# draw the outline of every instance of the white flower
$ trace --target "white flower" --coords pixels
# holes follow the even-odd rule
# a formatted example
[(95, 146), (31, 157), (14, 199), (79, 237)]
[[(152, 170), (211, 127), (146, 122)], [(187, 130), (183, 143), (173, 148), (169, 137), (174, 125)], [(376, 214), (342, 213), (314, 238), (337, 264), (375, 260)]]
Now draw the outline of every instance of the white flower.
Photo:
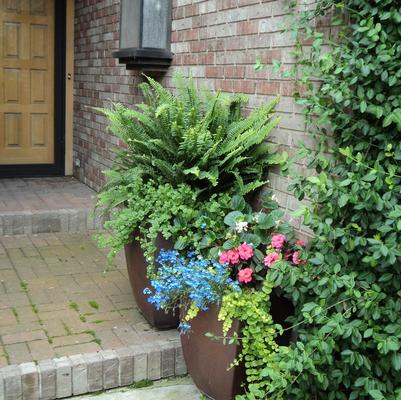
[(260, 212), (254, 216), (254, 220), (257, 224), (259, 222), (260, 214)]
[(248, 223), (244, 221), (241, 221), (236, 223), (235, 229), (237, 233), (240, 233), (244, 231), (246, 232), (248, 228)]

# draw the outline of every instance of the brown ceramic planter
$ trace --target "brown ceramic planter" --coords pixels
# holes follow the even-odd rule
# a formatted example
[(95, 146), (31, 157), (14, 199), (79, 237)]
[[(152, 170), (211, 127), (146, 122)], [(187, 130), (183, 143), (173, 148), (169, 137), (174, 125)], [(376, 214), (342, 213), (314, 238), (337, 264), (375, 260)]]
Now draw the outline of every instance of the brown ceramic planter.
[[(218, 307), (214, 304), (207, 311), (199, 313), (191, 322), (191, 331), (185, 335), (181, 335), (181, 342), (185, 361), (187, 365), (188, 371), (197, 387), (208, 396), (215, 400), (230, 400), (234, 399), (235, 395), (242, 393), (241, 385), (245, 380), (245, 369), (243, 365), (229, 369), (230, 364), (236, 359), (240, 352), (240, 346), (232, 344), (225, 344), (221, 341), (212, 340), (204, 335), (205, 333), (210, 332), (217, 336), (222, 336), (222, 323), (218, 321)], [(232, 330), (228, 333), (231, 335), (235, 332), (240, 333), (240, 325), (238, 321), (233, 324)]]
[[(188, 371), (197, 387), (204, 393), (215, 400), (233, 400), (237, 394), (241, 394), (245, 390), (240, 386), (246, 379), (245, 368), (242, 364), (227, 371), (232, 361), (236, 359), (240, 352), (240, 346), (226, 344), (225, 346), (222, 341), (215, 341), (205, 336), (205, 333), (210, 332), (217, 336), (222, 336), (222, 323), (218, 321), (218, 307), (214, 304), (205, 312), (200, 312), (197, 317), (191, 321), (191, 329), (190, 333), (181, 336), (181, 341), (185, 360), (187, 365)], [(287, 317), (293, 313), (293, 308), (290, 302), (285, 299), (274, 292), (271, 297), (271, 311), (274, 321), (288, 328), (288, 324), (285, 321)], [(278, 337), (276, 340), (279, 345), (289, 345), (291, 338), (291, 332), (287, 331), (284, 335)], [(241, 327), (237, 320), (227, 336), (232, 336), (234, 332), (240, 336)]]
[[(168, 329), (177, 328), (179, 321), (179, 317), (178, 312), (174, 313), (166, 313), (162, 310), (158, 310), (151, 304), (147, 301), (149, 296), (144, 294), (143, 291), (146, 287), (150, 287), (150, 281), (147, 276), (147, 263), (140, 245), (139, 241), (133, 241), (132, 243), (125, 245), (125, 252), (129, 277), (134, 297), (139, 308), (146, 320), (154, 327), (158, 329)], [(171, 243), (165, 240), (163, 237), (159, 236), (156, 241), (157, 253), (162, 248), (166, 249), (172, 247)]]

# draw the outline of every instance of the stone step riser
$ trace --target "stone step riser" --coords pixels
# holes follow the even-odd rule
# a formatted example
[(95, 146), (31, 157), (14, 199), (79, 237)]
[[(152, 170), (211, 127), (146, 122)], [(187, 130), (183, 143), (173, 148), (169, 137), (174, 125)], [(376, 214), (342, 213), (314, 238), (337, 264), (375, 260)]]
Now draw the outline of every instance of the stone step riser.
[(93, 211), (93, 209), (61, 209), (57, 210), (30, 211), (8, 212), (4, 212), (0, 213), (0, 235), (11, 235), (68, 232), (72, 233), (81, 232), (85, 232), (97, 229), (102, 229), (105, 218), (101, 216), (101, 210)]
[(19, 365), (12, 365), (0, 369), (0, 400), (19, 400), (23, 399), (38, 400), (51, 400), (100, 391), (117, 387), (126, 386), (145, 379), (154, 381), (163, 378), (185, 375), (187, 371), (179, 341), (175, 340), (170, 342), (153, 343), (141, 346), (132, 346), (115, 350), (106, 350), (95, 353), (83, 354), (41, 361), (37, 364), (32, 362)]

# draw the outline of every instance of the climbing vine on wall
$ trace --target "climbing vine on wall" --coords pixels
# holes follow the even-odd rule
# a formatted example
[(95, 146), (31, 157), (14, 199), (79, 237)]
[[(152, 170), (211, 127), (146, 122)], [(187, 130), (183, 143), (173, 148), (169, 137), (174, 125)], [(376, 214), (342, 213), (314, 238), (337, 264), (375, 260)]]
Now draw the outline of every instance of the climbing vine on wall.
[[(271, 278), (283, 288), (296, 307), (292, 321), (298, 339), (291, 347), (282, 347), (263, 371), (264, 379), (269, 380), (267, 399), (371, 399), (401, 400), (401, 101), (401, 0), (318, 0), (312, 10), (299, 12), (299, 4), (294, 6), (292, 29), (297, 33), (296, 65), (291, 76), (303, 90), (297, 101), (304, 106), (308, 130), (317, 140), (317, 149), (301, 149), (300, 156), (307, 156), (309, 168), (315, 170), (313, 176), (295, 176), (290, 188), (299, 200), (308, 198), (311, 203), (297, 211), (314, 234), (306, 265), (289, 275), (277, 269), (272, 271)], [(326, 19), (330, 28), (321, 30), (316, 22)]]

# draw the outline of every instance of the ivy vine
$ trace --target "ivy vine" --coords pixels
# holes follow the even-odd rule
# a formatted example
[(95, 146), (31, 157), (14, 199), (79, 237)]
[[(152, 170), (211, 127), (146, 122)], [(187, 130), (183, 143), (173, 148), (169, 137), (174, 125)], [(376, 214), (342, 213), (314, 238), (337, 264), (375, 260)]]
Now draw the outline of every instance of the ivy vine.
[[(317, 150), (302, 148), (297, 158), (307, 155), (307, 167), (315, 171), (314, 176), (294, 175), (290, 189), (299, 200), (308, 199), (311, 205), (302, 207), (296, 213), (313, 232), (314, 237), (310, 244), (307, 264), (291, 273), (274, 267), (269, 277), (283, 289), (296, 308), (292, 321), (298, 340), (275, 353), (261, 373), (267, 383), (263, 399), (321, 399), (335, 400), (371, 399), (401, 400), (401, 392), (401, 120), (401, 2), (397, 0), (318, 0), (311, 10), (300, 12), (295, 4), (291, 25), (298, 39), (296, 51), (297, 63), (290, 76), (301, 89), (297, 100), (304, 107), (308, 130), (317, 140)], [(319, 30), (319, 20), (326, 18), (328, 29)], [(249, 398), (260, 398), (250, 390)]]

